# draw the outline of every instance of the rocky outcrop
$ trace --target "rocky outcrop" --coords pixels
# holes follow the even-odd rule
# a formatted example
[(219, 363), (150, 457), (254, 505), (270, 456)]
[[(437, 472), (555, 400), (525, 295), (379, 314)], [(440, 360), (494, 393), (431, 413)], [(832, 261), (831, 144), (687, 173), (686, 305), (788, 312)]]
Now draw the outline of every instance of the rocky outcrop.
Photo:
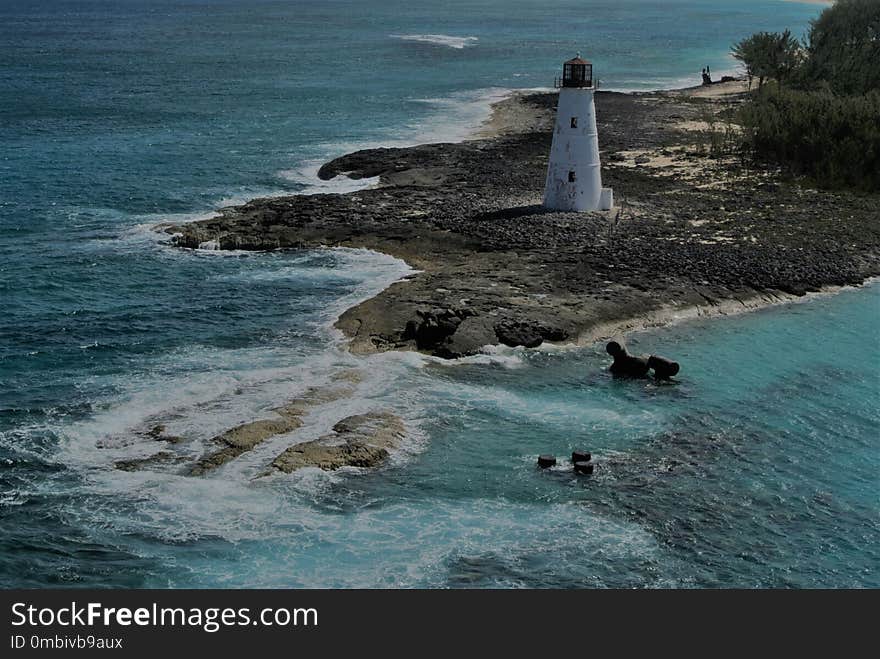
[(288, 448), (273, 461), (265, 475), (274, 472), (290, 473), (306, 467), (315, 467), (327, 471), (336, 470), (342, 467), (376, 467), (388, 458), (390, 450), (398, 446), (405, 433), (405, 426), (400, 418), (388, 411), (381, 411), (347, 417), (336, 424), (333, 428), (333, 432), (312, 441), (296, 444)]
[(183, 442), (184, 438), (179, 436), (167, 434), (165, 424), (158, 424), (151, 427), (145, 434), (148, 437), (153, 440), (166, 442), (170, 444), (178, 444)]
[(564, 329), (548, 326), (539, 321), (534, 320), (516, 321), (504, 321), (495, 325), (494, 330), (498, 340), (501, 344), (511, 347), (522, 346), (528, 348), (534, 348), (540, 346), (545, 340), (559, 342), (569, 339), (569, 335)]
[(335, 382), (328, 385), (310, 388), (301, 396), (273, 410), (277, 418), (255, 420), (235, 427), (222, 433), (211, 440), (211, 444), (220, 445), (218, 449), (205, 454), (190, 468), (189, 474), (195, 476), (203, 475), (225, 464), (251, 450), (268, 439), (294, 431), (302, 425), (302, 419), (311, 408), (333, 402), (349, 396), (355, 391), (353, 386), (360, 379), (360, 374), (356, 371), (339, 374)]
[[(324, 246), (365, 247), (401, 258), (420, 271), (343, 313), (336, 326), (349, 337), (353, 352), (411, 349), (446, 358), (475, 354), (488, 344), (530, 346), (588, 336), (596, 328), (676, 308), (718, 308), (720, 302), (772, 299), (779, 291), (799, 295), (831, 285), (857, 284), (880, 272), (880, 218), (878, 197), (814, 190), (794, 184), (773, 171), (745, 165), (736, 158), (711, 158), (701, 153), (701, 134), (681, 127), (701, 121), (707, 111), (727, 111), (736, 98), (723, 101), (665, 93), (630, 95), (598, 92), (596, 98), (604, 184), (614, 188), (620, 207), (609, 213), (548, 213), (540, 206), (553, 121), (530, 123), (501, 137), (457, 143), (361, 151), (335, 159), (321, 168), (320, 176), (379, 177), (379, 187), (352, 193), (258, 199), (238, 207), (221, 209), (219, 216), (190, 224), (163, 227), (182, 248), (210, 244), (226, 249), (318, 248)], [(554, 94), (537, 94), (504, 102), (527, 106), (529, 114), (551, 117), (557, 100)]]
[(445, 355), (451, 353), (450, 346), (452, 337), (457, 332), (463, 321), (478, 314), (474, 310), (465, 308), (463, 309), (444, 309), (428, 310), (420, 309), (416, 311), (417, 319), (407, 321), (402, 337), (405, 340), (413, 340), (418, 350), (440, 355)]
[(301, 419), (296, 414), (276, 419), (269, 419), (259, 420), (243, 424), (227, 431), (213, 438), (212, 443), (222, 445), (220, 449), (209, 453), (200, 458), (190, 470), (190, 475), (198, 476), (217, 468), (238, 457), (269, 438), (295, 430), (302, 425)]

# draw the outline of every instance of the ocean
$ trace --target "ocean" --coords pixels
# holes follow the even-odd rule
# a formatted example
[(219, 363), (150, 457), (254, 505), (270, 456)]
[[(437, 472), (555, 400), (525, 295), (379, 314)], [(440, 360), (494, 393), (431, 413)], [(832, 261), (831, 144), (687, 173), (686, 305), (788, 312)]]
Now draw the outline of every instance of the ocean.
[[(633, 350), (669, 355), (684, 365), (675, 385), (614, 381), (602, 346), (500, 350), (450, 363), (408, 352), (352, 357), (331, 324), (341, 311), (410, 272), (400, 260), (362, 250), (251, 253), (174, 250), (152, 228), (156, 223), (206, 217), (219, 207), (262, 196), (358, 189), (371, 181), (318, 181), (315, 171), (327, 159), (358, 148), (465, 139), (487, 116), (490, 104), (513, 89), (546, 88), (575, 51), (591, 59), (604, 89), (641, 90), (693, 85), (707, 64), (716, 77), (736, 68), (728, 53), (731, 42), (761, 29), (803, 32), (822, 7), (788, 1), (603, 0), (443, 2), (181, 0), (6, 0), (0, 4), (0, 484), (0, 587), (879, 587), (880, 579), (880, 287), (876, 284), (736, 317), (688, 321), (630, 336)], [(364, 375), (353, 398), (315, 409), (292, 435), (274, 438), (208, 477), (113, 469), (114, 461), (148, 456), (158, 448), (143, 432), (157, 423), (188, 440), (179, 450), (197, 457), (210, 438), (352, 368)], [(407, 440), (383, 468), (254, 478), (287, 445), (326, 433), (343, 415), (390, 408), (407, 422)], [(567, 469), (536, 470), (538, 453), (567, 457), (574, 448), (591, 450), (600, 467), (591, 478), (575, 478)]]

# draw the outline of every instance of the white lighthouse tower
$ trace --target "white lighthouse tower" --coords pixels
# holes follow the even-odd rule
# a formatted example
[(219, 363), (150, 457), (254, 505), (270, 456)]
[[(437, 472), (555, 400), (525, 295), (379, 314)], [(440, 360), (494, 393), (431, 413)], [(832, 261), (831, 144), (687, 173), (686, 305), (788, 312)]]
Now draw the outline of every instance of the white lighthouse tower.
[(578, 56), (564, 63), (562, 80), (556, 79), (555, 86), (559, 88), (558, 107), (546, 180), (543, 204), (548, 209), (564, 211), (584, 211), (607, 210), (613, 206), (613, 197), (611, 188), (602, 188), (594, 98), (592, 64)]

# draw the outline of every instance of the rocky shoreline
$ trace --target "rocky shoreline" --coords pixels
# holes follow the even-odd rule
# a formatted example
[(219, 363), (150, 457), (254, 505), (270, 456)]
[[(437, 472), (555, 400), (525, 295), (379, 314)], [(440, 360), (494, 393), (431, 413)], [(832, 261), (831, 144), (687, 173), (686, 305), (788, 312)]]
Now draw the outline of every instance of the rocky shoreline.
[(628, 94), (601, 92), (596, 95), (604, 184), (614, 188), (618, 209), (604, 213), (548, 213), (540, 207), (556, 94), (518, 94), (496, 105), (494, 114), (479, 138), (463, 142), (358, 151), (326, 163), (319, 172), (321, 179), (380, 177), (378, 186), (357, 192), (259, 199), (220, 211), (217, 217), (192, 223), (160, 226), (179, 247), (196, 249), (204, 245), (243, 250), (306, 249), (335, 246), (373, 249), (402, 259), (419, 271), (342, 314), (336, 325), (350, 338), (352, 351), (416, 350), (448, 359), (473, 354), (492, 344), (534, 347), (544, 342), (580, 342), (684, 315), (730, 313), (788, 299), (834, 286), (857, 285), (880, 272), (880, 197), (813, 190), (789, 181), (771, 169), (755, 168), (733, 156), (710, 155), (737, 127), (723, 119), (742, 98), (741, 86), (735, 83), (706, 90)]

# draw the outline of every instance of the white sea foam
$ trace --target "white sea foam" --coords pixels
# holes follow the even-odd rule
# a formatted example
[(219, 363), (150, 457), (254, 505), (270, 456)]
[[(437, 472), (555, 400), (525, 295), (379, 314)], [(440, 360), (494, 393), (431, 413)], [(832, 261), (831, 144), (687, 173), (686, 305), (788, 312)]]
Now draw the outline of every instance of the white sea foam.
[[(321, 180), (317, 174), (321, 166), (332, 159), (357, 150), (376, 148), (403, 148), (425, 143), (444, 142), (457, 142), (472, 138), (489, 116), (493, 104), (506, 98), (516, 90), (496, 87), (456, 92), (447, 97), (425, 98), (410, 98), (408, 102), (428, 106), (431, 110), (419, 120), (409, 123), (375, 139), (356, 142), (332, 142), (315, 145), (322, 155), (304, 160), (293, 167), (276, 172), (276, 176), (283, 181), (294, 183), (302, 187), (294, 194), (343, 194), (371, 188), (379, 184), (379, 177), (352, 179), (343, 173), (327, 181)], [(257, 189), (218, 199), (209, 210), (164, 214), (144, 214), (131, 216), (132, 223), (119, 237), (121, 242), (144, 244), (148, 242), (158, 243), (167, 240), (168, 236), (155, 232), (155, 226), (163, 224), (181, 224), (215, 218), (219, 215), (216, 209), (244, 204), (256, 198), (272, 198), (292, 194), (289, 189), (268, 189)], [(217, 250), (215, 241), (207, 241), (203, 251), (224, 254), (228, 250)]]
[(326, 160), (308, 162), (297, 168), (279, 171), (277, 176), (300, 185), (304, 188), (296, 193), (303, 195), (324, 194), (344, 194), (374, 187), (379, 184), (379, 177), (372, 177), (356, 179), (349, 177), (343, 173), (329, 180), (323, 180), (318, 177), (318, 171)]
[[(211, 358), (202, 348), (175, 355), (184, 369), (201, 359), (213, 359), (215, 369), (202, 373), (188, 373), (127, 382), (129, 393), (86, 421), (60, 429), (62, 440), (59, 461), (83, 475), (85, 492), (121, 499), (137, 506), (137, 516), (89, 511), (83, 521), (87, 525), (100, 517), (102, 526), (122, 532), (147, 533), (175, 543), (210, 536), (232, 541), (287, 537), (292, 525), (311, 530), (325, 528), (327, 521), (321, 514), (288, 499), (291, 493), (305, 494), (310, 499), (347, 476), (364, 470), (346, 469), (333, 473), (307, 469), (295, 474), (256, 480), (272, 459), (293, 443), (311, 440), (330, 432), (335, 423), (346, 416), (387, 408), (403, 416), (408, 433), (402, 445), (391, 453), (391, 464), (401, 464), (422, 450), (425, 444), (419, 411), (394, 393), (394, 375), (377, 362), (364, 369), (364, 361), (332, 348), (284, 367), (241, 370), (246, 354), (237, 358), (217, 349)], [(168, 434), (184, 436), (190, 442), (173, 448), (194, 459), (208, 448), (203, 441), (236, 424), (271, 415), (271, 408), (303, 392), (306, 388), (328, 382), (334, 373), (355, 368), (365, 376), (352, 395), (312, 409), (298, 430), (272, 438), (207, 477), (196, 478), (164, 472), (121, 472), (111, 467), (114, 460), (146, 457), (167, 446), (146, 437), (132, 439), (133, 430), (164, 422)], [(116, 435), (126, 435), (130, 440), (99, 449), (95, 440)], [(284, 362), (283, 352), (277, 350), (277, 361), (263, 355), (262, 360)], [(73, 505), (69, 514), (83, 516), (81, 507)]]
[(356, 179), (349, 178), (344, 173), (326, 181), (320, 179), (317, 174), (321, 166), (334, 158), (359, 150), (385, 148), (404, 148), (426, 143), (447, 142), (459, 142), (473, 137), (491, 113), (491, 106), (509, 96), (514, 90), (507, 88), (482, 88), (454, 93), (447, 97), (411, 98), (408, 102), (429, 107), (429, 112), (419, 120), (398, 128), (378, 139), (355, 142), (334, 142), (317, 145), (322, 152), (321, 158), (306, 161), (294, 168), (276, 172), (280, 178), (299, 184), (303, 189), (296, 194), (349, 193), (371, 188), (379, 184), (379, 177)]
[[(571, 553), (565, 547), (588, 540), (608, 555), (650, 555), (657, 550), (650, 536), (635, 525), (622, 525), (570, 506), (527, 505), (494, 501), (392, 503), (378, 507), (367, 506), (345, 516), (330, 515), (307, 503), (339, 491), (339, 485), (360, 470), (348, 468), (335, 473), (307, 469), (294, 474), (254, 480), (274, 457), (291, 444), (325, 435), (342, 416), (387, 408), (403, 416), (408, 434), (400, 449), (392, 452), (391, 465), (405, 463), (425, 447), (423, 425), (431, 399), (461, 396), (469, 403), (515, 411), (528, 406), (521, 396), (489, 386), (466, 386), (429, 375), (421, 367), (438, 361), (415, 353), (387, 353), (358, 358), (342, 350), (341, 341), (306, 357), (281, 346), (236, 350), (191, 346), (164, 357), (152, 372), (135, 378), (120, 376), (121, 396), (105, 403), (91, 419), (64, 428), (60, 461), (84, 476), (83, 492), (136, 507), (137, 514), (119, 513), (111, 506), (86, 509), (79, 503), (62, 504), (64, 516), (86, 527), (94, 525), (115, 535), (144, 534), (169, 542), (136, 549), (174, 562), (176, 543), (219, 537), (229, 542), (260, 541), (264, 549), (231, 574), (223, 562), (200, 562), (191, 577), (201, 584), (394, 586), (444, 585), (450, 564), (462, 556), (525, 556), (547, 552)], [(351, 367), (365, 375), (352, 396), (311, 410), (300, 429), (271, 439), (207, 477), (196, 478), (160, 472), (124, 472), (111, 468), (114, 460), (144, 457), (171, 447), (142, 436), (110, 448), (97, 448), (96, 439), (116, 435), (128, 436), (155, 423), (165, 423), (168, 434), (191, 438), (191, 444), (172, 447), (193, 458), (202, 453), (207, 439), (236, 424), (270, 416), (273, 407)], [(402, 261), (366, 250), (332, 250), (347, 275), (362, 279), (351, 294), (320, 315), (329, 324), (337, 311), (372, 295), (411, 271)], [(469, 358), (469, 363), (501, 363), (521, 359), (523, 350), (499, 349), (497, 353)], [(525, 411), (533, 422), (545, 413), (547, 422), (573, 412), (561, 404), (550, 409)], [(298, 277), (311, 257), (302, 255), (276, 275)], [(309, 547), (322, 546), (322, 560), (311, 563)], [(265, 277), (267, 271), (243, 269), (241, 276)]]
[[(106, 471), (91, 475), (84, 491), (117, 501), (123, 493), (138, 513), (121, 515), (95, 497), (93, 506), (83, 507), (77, 496), (60, 502), (61, 513), (70, 523), (87, 528), (94, 526), (118, 536), (145, 534), (170, 543), (139, 543), (128, 548), (146, 557), (166, 558), (171, 566), (181, 560), (176, 544), (205, 538), (221, 538), (229, 542), (260, 541), (262, 545), (248, 549), (248, 561), (236, 561), (236, 570), (230, 571), (227, 561), (186, 559), (181, 563), (195, 569), (187, 581), (191, 585), (249, 585), (253, 587), (311, 586), (384, 587), (445, 585), (451, 563), (461, 557), (502, 556), (516, 562), (522, 557), (554, 553), (564, 562), (569, 555), (581, 555), (585, 545), (613, 559), (635, 557), (649, 558), (657, 552), (657, 541), (639, 525), (607, 519), (578, 505), (511, 502), (493, 499), (474, 499), (388, 502), (381, 506), (367, 505), (346, 515), (328, 515), (322, 508), (309, 505), (308, 501), (347, 476), (304, 469), (296, 478), (277, 478), (248, 482), (226, 478), (191, 478), (143, 472)], [(230, 548), (230, 559), (235, 560), (235, 548)]]
[(492, 105), (510, 96), (515, 90), (508, 88), (494, 87), (467, 91), (457, 92), (445, 97), (423, 98), (411, 99), (415, 102), (430, 105), (433, 111), (426, 122), (415, 127), (419, 134), (425, 134), (432, 139), (426, 141), (441, 141), (456, 142), (471, 138), (490, 114)]
[(361, 282), (360, 273), (350, 271), (333, 262), (320, 265), (314, 264), (313, 251), (300, 258), (284, 259), (284, 265), (277, 267), (256, 268), (252, 267), (244, 267), (238, 271), (210, 276), (209, 280), (217, 282), (277, 282), (294, 281), (299, 282), (308, 281), (321, 282), (325, 281), (348, 282), (357, 285)]
[(478, 37), (474, 36), (456, 36), (440, 34), (392, 34), (391, 37), (406, 41), (424, 43), (456, 49), (462, 49), (476, 45), (478, 41)]
[[(599, 90), (627, 93), (640, 92), (665, 91), (689, 88), (701, 85), (701, 78), (697, 72), (688, 76), (640, 78), (633, 80), (625, 79), (615, 83), (604, 84), (600, 79)], [(736, 77), (742, 75), (742, 69), (738, 67), (736, 61), (728, 54), (726, 58), (727, 62), (721, 69), (712, 69), (712, 78), (717, 81), (726, 76)]]
[(457, 92), (441, 97), (415, 97), (407, 99), (407, 102), (426, 106), (429, 110), (420, 120), (412, 122), (384, 136), (378, 141), (359, 143), (347, 143), (327, 145), (329, 150), (349, 152), (358, 149), (392, 147), (403, 148), (420, 144), (442, 142), (459, 142), (473, 137), (476, 132), (490, 116), (492, 105), (508, 97), (517, 90), (501, 87), (491, 87)]
[[(314, 321), (314, 330), (327, 337), (327, 347), (308, 356), (282, 345), (231, 350), (195, 345), (182, 348), (159, 359), (150, 369), (150, 375), (118, 376), (112, 385), (122, 392), (113, 400), (104, 402), (91, 419), (53, 429), (62, 437), (62, 462), (89, 471), (97, 467), (108, 469), (115, 460), (146, 457), (167, 447), (144, 435), (144, 431), (159, 423), (165, 425), (167, 434), (185, 437), (190, 443), (176, 447), (195, 458), (204, 448), (204, 442), (234, 425), (273, 415), (271, 410), (310, 388), (328, 382), (336, 373), (354, 368), (369, 375), (352, 396), (336, 402), (313, 415), (297, 434), (303, 441), (327, 433), (341, 417), (389, 408), (403, 415), (412, 433), (393, 459), (405, 459), (423, 443), (417, 430), (418, 413), (400, 404), (387, 384), (396, 380), (382, 362), (375, 362), (364, 371), (364, 360), (347, 352), (342, 334), (331, 327), (334, 320), (345, 308), (372, 296), (412, 270), (400, 260), (363, 249), (333, 249), (336, 267), (307, 266), (314, 254), (295, 258), (292, 266), (244, 269), (234, 276), (248, 278), (302, 278), (303, 274), (315, 270), (315, 276), (344, 276), (355, 281), (352, 292), (323, 308)], [(295, 439), (291, 436), (276, 438), (231, 469), (235, 479), (247, 481), (264, 468), (267, 462)]]
[(334, 248), (333, 251), (341, 260), (339, 267), (343, 269), (350, 275), (357, 276), (361, 281), (351, 292), (336, 299), (325, 307), (321, 317), (327, 330), (332, 332), (332, 325), (345, 310), (376, 295), (396, 282), (417, 272), (402, 260), (385, 254), (361, 248)]

